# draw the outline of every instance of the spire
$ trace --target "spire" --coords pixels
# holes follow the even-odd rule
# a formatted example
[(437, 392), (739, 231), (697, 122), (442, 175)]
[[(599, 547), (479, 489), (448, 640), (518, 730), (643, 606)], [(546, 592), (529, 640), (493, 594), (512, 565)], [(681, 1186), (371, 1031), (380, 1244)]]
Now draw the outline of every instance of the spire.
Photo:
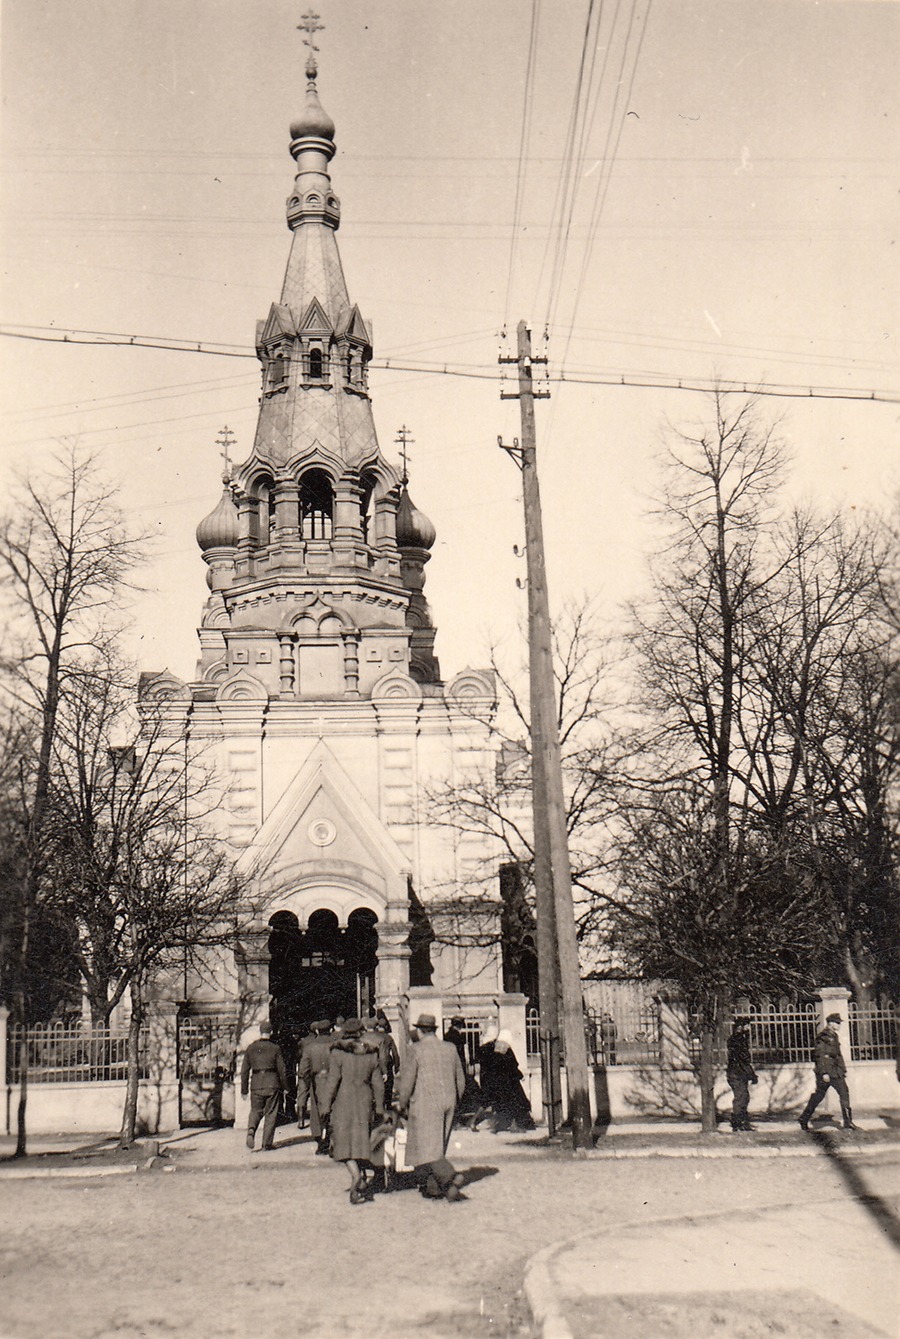
[(287, 203), (287, 217), (289, 228), (294, 229), (307, 222), (324, 223), (336, 230), (340, 221), (340, 204), (334, 194), (327, 168), (335, 153), (335, 124), (320, 104), (316, 82), (318, 71), (314, 34), (324, 28), (318, 21), (318, 15), (311, 12), (304, 15), (298, 30), (308, 34), (303, 40), (309, 51), (306, 64), (307, 86), (305, 108), (290, 126), (291, 140), (290, 150), (298, 169), (293, 192)]

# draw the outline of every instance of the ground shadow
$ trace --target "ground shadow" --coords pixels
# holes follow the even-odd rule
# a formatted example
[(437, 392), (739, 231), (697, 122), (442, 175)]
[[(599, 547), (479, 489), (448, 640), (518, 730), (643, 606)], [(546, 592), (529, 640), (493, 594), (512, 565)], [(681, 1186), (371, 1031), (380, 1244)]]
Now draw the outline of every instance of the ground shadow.
[(469, 1167), (460, 1173), (463, 1178), (463, 1184), (468, 1185), (495, 1175), (499, 1173), (499, 1168), (487, 1165), (477, 1165)]
[(870, 1191), (857, 1169), (844, 1154), (841, 1145), (841, 1137), (836, 1131), (824, 1130), (811, 1131), (811, 1137), (837, 1170), (854, 1199), (868, 1211), (895, 1248), (900, 1249), (900, 1218), (884, 1199)]

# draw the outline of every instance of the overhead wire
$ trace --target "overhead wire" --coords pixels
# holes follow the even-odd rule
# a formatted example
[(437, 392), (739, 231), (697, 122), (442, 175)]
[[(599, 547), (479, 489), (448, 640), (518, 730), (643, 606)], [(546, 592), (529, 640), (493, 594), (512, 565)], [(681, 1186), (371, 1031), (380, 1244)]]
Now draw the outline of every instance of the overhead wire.
[(519, 147), (516, 169), (516, 179), (512, 227), (510, 239), (506, 291), (503, 309), (503, 330), (508, 329), (510, 321), (510, 306), (524, 191), (524, 185), (531, 134), (534, 82), (539, 22), (540, 0), (532, 0), (529, 39), (523, 94), (523, 103)]
[[(623, 49), (622, 64), (616, 90), (606, 141), (604, 145), (602, 167), (595, 193), (586, 243), (584, 248), (580, 270), (573, 290), (574, 296), (569, 328), (561, 362), (565, 366), (585, 285), (586, 277), (607, 198), (634, 84), (653, 0), (646, 0), (637, 42), (628, 76), (627, 92), (620, 98), (622, 83), (621, 76), (625, 71), (628, 49), (638, 5), (633, 0), (628, 28)], [(610, 152), (610, 136), (614, 133), (615, 137)]]
[[(841, 387), (770, 383), (761, 385), (750, 379), (687, 377), (674, 378), (670, 375), (644, 372), (586, 372), (568, 373), (562, 368), (558, 373), (548, 373), (548, 380), (561, 384), (599, 385), (707, 392), (717, 385), (724, 389), (761, 396), (840, 399), (858, 402), (900, 403), (900, 393), (879, 389), (851, 390)], [(27, 333), (0, 326), (0, 336), (64, 344), (161, 349), (192, 354), (257, 359), (255, 350), (245, 346), (217, 346), (199, 341), (176, 340), (167, 342), (159, 337), (134, 335), (115, 338), (104, 332), (77, 332), (82, 338), (73, 338), (67, 331), (37, 332), (42, 328), (30, 327)], [(427, 362), (421, 359), (414, 364), (402, 358), (387, 357), (372, 360), (369, 365), (374, 370), (405, 372), (424, 377), (437, 375), (499, 382), (501, 373), (483, 365), (452, 365), (447, 361)], [(91, 339), (91, 333), (102, 337)]]

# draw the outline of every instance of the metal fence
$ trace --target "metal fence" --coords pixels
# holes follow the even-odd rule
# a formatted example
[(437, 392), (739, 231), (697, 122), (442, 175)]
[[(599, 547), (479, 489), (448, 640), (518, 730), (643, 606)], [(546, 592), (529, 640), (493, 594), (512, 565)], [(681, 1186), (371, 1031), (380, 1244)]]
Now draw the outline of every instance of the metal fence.
[[(66, 1025), (39, 1025), (28, 1027), (13, 1024), (8, 1031), (6, 1082), (14, 1084), (19, 1081), (26, 1057), (29, 1082), (66, 1084), (123, 1080), (127, 1077), (127, 1056), (128, 1034), (126, 1029), (94, 1028)], [(140, 1077), (147, 1077), (146, 1035), (141, 1038), (140, 1061)]]
[[(651, 1000), (634, 1007), (618, 1009), (614, 1012), (585, 1013), (585, 1026), (588, 1060), (592, 1065), (606, 1067), (624, 1065), (659, 1063), (660, 1057), (659, 1008)], [(540, 1055), (540, 1017), (537, 1009), (531, 1008), (526, 1013), (527, 1054), (531, 1060)]]
[(809, 1005), (790, 1010), (764, 1011), (750, 1010), (749, 1041), (754, 1064), (759, 1066), (797, 1063), (801, 1064), (810, 1063), (813, 1059), (818, 1022), (817, 1006)]
[(855, 1061), (878, 1060), (894, 1060), (898, 1053), (900, 1018), (896, 1007), (859, 1010), (852, 1001), (849, 1006), (849, 1022), (851, 1058)]

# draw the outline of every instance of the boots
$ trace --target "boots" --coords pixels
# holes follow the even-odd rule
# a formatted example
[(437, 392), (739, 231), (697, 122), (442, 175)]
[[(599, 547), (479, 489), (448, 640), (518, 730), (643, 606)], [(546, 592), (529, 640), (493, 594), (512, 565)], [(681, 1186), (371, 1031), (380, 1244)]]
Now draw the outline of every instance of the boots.
[(853, 1123), (852, 1116), (852, 1110), (848, 1106), (843, 1113), (843, 1127), (845, 1130), (856, 1131), (860, 1128)]

